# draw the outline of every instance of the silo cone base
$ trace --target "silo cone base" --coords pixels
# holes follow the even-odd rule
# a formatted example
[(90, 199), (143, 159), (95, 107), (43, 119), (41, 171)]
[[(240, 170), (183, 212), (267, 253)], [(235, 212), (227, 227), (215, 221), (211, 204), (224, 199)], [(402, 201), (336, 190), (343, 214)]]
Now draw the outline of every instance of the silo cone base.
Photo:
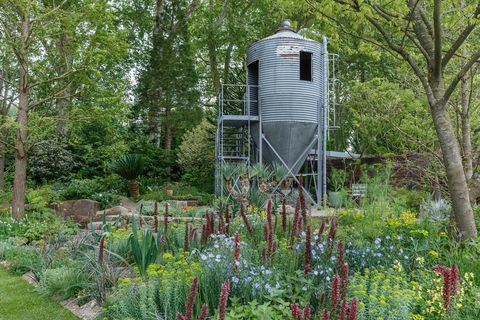
[[(317, 124), (313, 123), (299, 122), (292, 122), (274, 122), (264, 123), (262, 126), (264, 135), (269, 142), (286, 165), (292, 170), (293, 174), (297, 174), (307, 158), (308, 153), (303, 155), (302, 154), (313, 140), (317, 132)], [(271, 148), (264, 141), (263, 146), (263, 160), (268, 163), (272, 163), (275, 162), (282, 165), (282, 162)], [(298, 158), (302, 156), (302, 160)], [(296, 162), (296, 166), (292, 167)], [(312, 146), (315, 148), (316, 144)]]

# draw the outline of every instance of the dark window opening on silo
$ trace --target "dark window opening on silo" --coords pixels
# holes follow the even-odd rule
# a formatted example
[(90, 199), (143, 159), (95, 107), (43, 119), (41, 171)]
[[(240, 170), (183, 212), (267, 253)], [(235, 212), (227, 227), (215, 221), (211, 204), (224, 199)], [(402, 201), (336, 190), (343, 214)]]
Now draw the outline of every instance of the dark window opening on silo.
[(300, 80), (311, 81), (312, 81), (312, 53), (308, 52), (300, 51)]
[(258, 114), (258, 102), (259, 96), (258, 98), (259, 70), (259, 60), (253, 62), (247, 66), (247, 73), (248, 79), (247, 79), (249, 87), (249, 99), (250, 111), (250, 115), (257, 116)]

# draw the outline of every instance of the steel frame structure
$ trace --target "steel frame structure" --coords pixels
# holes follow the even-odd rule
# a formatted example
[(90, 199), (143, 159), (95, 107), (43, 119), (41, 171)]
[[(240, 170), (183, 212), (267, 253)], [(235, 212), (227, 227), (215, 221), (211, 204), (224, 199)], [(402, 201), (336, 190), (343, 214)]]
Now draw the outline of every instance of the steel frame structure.
[[(312, 205), (326, 207), (327, 178), (326, 173), (327, 143), (329, 130), (336, 128), (335, 109), (336, 97), (330, 97), (338, 81), (335, 77), (335, 71), (330, 78), (329, 69), (331, 63), (334, 67), (338, 55), (329, 55), (327, 49), (327, 40), (324, 36), (322, 59), (323, 66), (326, 70), (325, 75), (321, 82), (321, 99), (317, 102), (318, 112), (316, 134), (291, 167), (287, 166), (284, 160), (267, 138), (262, 130), (262, 103), (261, 87), (256, 85), (222, 84), (219, 99), (219, 112), (217, 120), (217, 125), (215, 149), (216, 162), (215, 179), (215, 190), (217, 195), (224, 196), (229, 192), (225, 189), (222, 168), (228, 162), (243, 163), (248, 166), (263, 162), (262, 152), (264, 143), (268, 146), (288, 172), (277, 184), (270, 194), (273, 195), (279, 192), (279, 187), (286, 179), (291, 178), (299, 185), (299, 175), (304, 176), (304, 188), (306, 197)], [(243, 133), (242, 140), (246, 144), (241, 146), (238, 153), (232, 156), (226, 147), (227, 135), (226, 128), (236, 128)], [(239, 103), (243, 106), (241, 114), (225, 114), (225, 107), (226, 103)], [(243, 91), (243, 99), (230, 99), (226, 92), (229, 88), (236, 88)], [(258, 116), (250, 114), (250, 105), (253, 101), (258, 104)], [(250, 101), (250, 89), (255, 87), (258, 91), (258, 100)], [(302, 172), (294, 174), (293, 169), (302, 161)], [(235, 189), (240, 190), (238, 179), (232, 181)], [(252, 132), (252, 125), (258, 125), (256, 132)], [(258, 135), (253, 140), (253, 134)], [(332, 100), (334, 105), (329, 105)], [(258, 141), (258, 146), (254, 141)]]

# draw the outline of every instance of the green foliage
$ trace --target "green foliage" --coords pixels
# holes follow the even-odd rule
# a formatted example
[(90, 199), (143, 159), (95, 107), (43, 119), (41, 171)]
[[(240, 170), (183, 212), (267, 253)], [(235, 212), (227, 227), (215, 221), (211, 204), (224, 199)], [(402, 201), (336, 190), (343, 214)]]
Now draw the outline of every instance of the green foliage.
[(169, 181), (173, 180), (176, 181), (180, 179), (181, 175), (180, 169), (177, 164), (177, 157), (176, 150), (166, 150), (157, 146), (147, 141), (146, 137), (136, 135), (132, 140), (132, 144), (130, 147), (130, 153), (141, 154), (144, 159), (144, 170), (142, 175), (139, 179), (143, 188), (147, 189), (152, 186), (165, 183), (165, 181)]
[(120, 204), (120, 198), (118, 195), (110, 193), (111, 192), (99, 192), (101, 193), (96, 193), (92, 195), (89, 199), (96, 201), (100, 203), (101, 209), (105, 209)]
[(236, 299), (232, 299), (233, 306), (229, 309), (226, 319), (233, 320), (233, 319), (246, 320), (254, 319), (257, 320), (265, 320), (288, 319), (291, 317), (290, 304), (282, 299), (280, 298), (271, 298), (270, 301), (265, 302), (261, 304), (254, 300), (245, 305), (237, 304), (235, 303)]
[(400, 154), (411, 150), (420, 151), (425, 149), (424, 145), (417, 142), (421, 141), (429, 147), (435, 148), (436, 138), (430, 118), (429, 111), (426, 101), (417, 98), (412, 90), (402, 88), (397, 84), (384, 79), (375, 78), (367, 82), (355, 83), (351, 88), (349, 100), (346, 104), (347, 110), (343, 119), (345, 125), (355, 132), (354, 138), (351, 140), (356, 152), (363, 154), (384, 154), (391, 153)]
[(132, 255), (141, 275), (145, 277), (148, 266), (156, 261), (159, 251), (160, 238), (157, 234), (157, 239), (153, 234), (148, 228), (144, 228), (140, 236), (137, 227), (136, 221), (137, 220), (133, 219), (132, 228), (132, 232), (129, 238)]
[(332, 189), (332, 191), (337, 192), (341, 191), (343, 187), (344, 188), (347, 176), (347, 172), (345, 170), (337, 169), (333, 169), (330, 176), (329, 182)]
[(129, 180), (133, 180), (137, 178), (142, 174), (144, 167), (144, 160), (142, 156), (137, 154), (127, 154), (118, 158), (113, 161), (111, 167), (113, 171), (124, 178)]
[(80, 268), (73, 266), (62, 266), (54, 269), (48, 269), (43, 272), (38, 285), (37, 290), (44, 295), (57, 297), (63, 300), (74, 297), (81, 289), (83, 289), (87, 280), (84, 273)]
[(72, 235), (78, 231), (78, 226), (74, 223), (70, 221), (64, 221), (50, 209), (44, 209), (40, 211), (28, 212), (19, 222), (11, 218), (10, 214), (3, 214), (0, 218), (0, 239), (4, 238), (15, 237), (23, 238), (27, 243), (43, 241), (47, 238), (54, 240), (58, 237)]
[(427, 191), (417, 190), (411, 190), (403, 188), (394, 189), (392, 188), (390, 192), (393, 202), (399, 206), (401, 206), (406, 210), (419, 211), (421, 206), (425, 199), (429, 198), (429, 195)]
[(75, 159), (73, 154), (66, 148), (68, 147), (56, 140), (52, 140), (41, 144), (32, 149), (28, 156), (29, 168), (28, 166), (29, 174), (29, 178), (38, 183), (43, 183), (54, 180), (63, 179), (69, 176), (71, 172), (78, 168), (79, 164)]
[(50, 204), (58, 199), (58, 194), (52, 189), (51, 185), (43, 185), (41, 187), (27, 191), (26, 196), (26, 202), (30, 205), (31, 209), (41, 210), (49, 206)]
[[(101, 203), (106, 203), (107, 201), (101, 199), (102, 197), (109, 198), (111, 194), (112, 204), (116, 202), (113, 196), (115, 194), (122, 194), (126, 192), (126, 188), (123, 181), (120, 176), (112, 174), (107, 176), (88, 179), (73, 179), (66, 183), (55, 183), (52, 187), (59, 196), (60, 200), (70, 200), (83, 199), (102, 200)], [(108, 195), (101, 195), (105, 193)]]
[(215, 127), (207, 120), (203, 120), (200, 124), (184, 134), (182, 142), (179, 147), (177, 161), (183, 171), (182, 180), (203, 190), (209, 191), (213, 191), (213, 181), (215, 160), (214, 149), (214, 141)]
[[(144, 196), (144, 200), (155, 200), (159, 201), (170, 200), (193, 200), (198, 201), (198, 205), (209, 205), (213, 203), (215, 196), (210, 193), (205, 192), (198, 189), (197, 188), (184, 183), (175, 184), (161, 187), (157, 186), (151, 187), (149, 191)], [(166, 189), (169, 189), (173, 191), (173, 197), (166, 194)]]
[(14, 245), (4, 248), (3, 253), (4, 258), (10, 262), (12, 271), (16, 273), (17, 275), (21, 275), (27, 272), (31, 271), (35, 274), (40, 274), (43, 269), (44, 263), (40, 251), (36, 247), (26, 246), (21, 246)]
[(365, 270), (365, 275), (357, 273), (350, 279), (352, 295), (356, 297), (359, 301), (359, 320), (375, 320), (380, 318), (387, 320), (406, 320), (411, 319), (411, 315), (416, 297), (413, 288), (409, 283), (404, 275), (398, 270), (389, 269), (387, 270), (383, 269), (377, 270)]

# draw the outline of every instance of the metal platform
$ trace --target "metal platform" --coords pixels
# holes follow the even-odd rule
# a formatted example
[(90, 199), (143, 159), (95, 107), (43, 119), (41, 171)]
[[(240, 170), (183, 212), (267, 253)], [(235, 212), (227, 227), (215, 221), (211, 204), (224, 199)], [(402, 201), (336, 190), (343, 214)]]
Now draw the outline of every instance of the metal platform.
[(240, 127), (244, 126), (248, 124), (248, 122), (255, 123), (259, 122), (259, 117), (257, 116), (245, 115), (224, 115), (218, 118), (218, 124), (223, 123), (223, 126), (228, 127)]

